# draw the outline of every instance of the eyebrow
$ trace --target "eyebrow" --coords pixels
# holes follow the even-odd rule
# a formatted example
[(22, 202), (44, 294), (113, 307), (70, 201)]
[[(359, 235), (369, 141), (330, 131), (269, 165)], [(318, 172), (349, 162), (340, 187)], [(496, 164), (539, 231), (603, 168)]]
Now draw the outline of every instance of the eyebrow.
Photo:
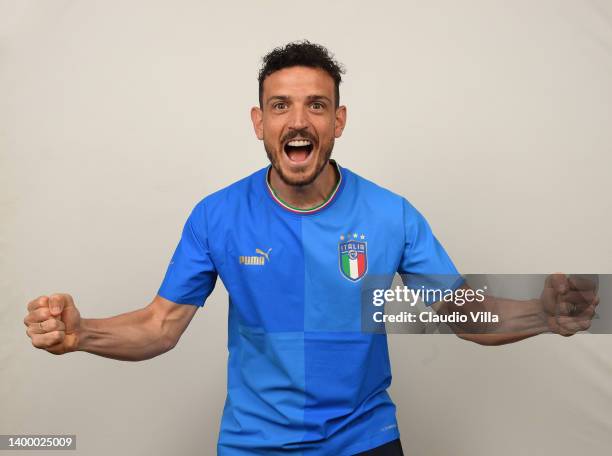
[[(330, 103), (331, 103), (331, 99), (325, 96), (321, 95), (310, 95), (306, 97), (308, 101), (315, 101), (324, 100)], [(289, 101), (290, 97), (286, 95), (276, 95), (268, 98), (267, 103), (269, 103), (272, 101), (278, 100), (283, 101)]]

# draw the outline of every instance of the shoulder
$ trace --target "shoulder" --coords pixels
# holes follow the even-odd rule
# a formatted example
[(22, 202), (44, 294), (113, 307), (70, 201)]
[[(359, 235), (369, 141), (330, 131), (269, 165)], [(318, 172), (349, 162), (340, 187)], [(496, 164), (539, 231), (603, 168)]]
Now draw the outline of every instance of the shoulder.
[(214, 215), (219, 212), (227, 211), (244, 204), (248, 204), (249, 200), (261, 197), (261, 191), (263, 187), (261, 184), (265, 178), (267, 168), (263, 168), (243, 178), (202, 198), (195, 206), (194, 211), (204, 212), (208, 215)]
[(384, 209), (391, 208), (401, 209), (406, 204), (410, 205), (406, 198), (372, 181), (361, 176), (347, 168), (343, 168), (344, 173), (348, 182), (347, 183), (349, 188), (353, 188), (354, 197), (364, 201), (375, 205)]
[(386, 188), (347, 169), (344, 169), (347, 179), (355, 190), (352, 196), (353, 200), (352, 205), (364, 204), (367, 209), (368, 213), (375, 217), (379, 222), (393, 225), (400, 224), (404, 227), (418, 226), (426, 222), (420, 211), (405, 197)]

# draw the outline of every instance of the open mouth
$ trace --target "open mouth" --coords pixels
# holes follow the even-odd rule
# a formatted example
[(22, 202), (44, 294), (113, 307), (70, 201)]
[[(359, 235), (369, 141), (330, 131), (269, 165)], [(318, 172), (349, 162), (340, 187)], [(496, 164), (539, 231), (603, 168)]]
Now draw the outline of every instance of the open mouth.
[(287, 142), (284, 146), (284, 151), (289, 159), (293, 162), (297, 163), (304, 162), (308, 158), (311, 153), (313, 149), (313, 144), (310, 140), (306, 139), (295, 139)]

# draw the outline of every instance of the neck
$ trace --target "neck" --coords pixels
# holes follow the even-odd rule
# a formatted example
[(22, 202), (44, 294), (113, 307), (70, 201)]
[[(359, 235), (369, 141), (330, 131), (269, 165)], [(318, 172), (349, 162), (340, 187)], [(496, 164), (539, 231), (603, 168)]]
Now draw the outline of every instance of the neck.
[(273, 166), (270, 172), (270, 185), (277, 196), (285, 203), (293, 207), (300, 209), (310, 209), (318, 206), (322, 204), (328, 199), (338, 183), (339, 176), (337, 174), (336, 166), (329, 161), (323, 170), (311, 184), (304, 186), (295, 186), (287, 184), (282, 180)]

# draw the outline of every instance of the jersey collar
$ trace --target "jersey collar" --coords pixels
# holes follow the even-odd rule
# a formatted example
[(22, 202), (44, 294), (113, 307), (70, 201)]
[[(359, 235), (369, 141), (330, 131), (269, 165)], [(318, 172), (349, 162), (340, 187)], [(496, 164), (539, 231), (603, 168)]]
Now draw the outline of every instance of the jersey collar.
[(271, 169), (271, 164), (266, 171), (266, 186), (271, 197), (276, 203), (285, 209), (295, 214), (300, 214), (304, 215), (309, 214), (313, 214), (319, 212), (331, 204), (335, 199), (341, 187), (343, 176), (342, 170), (335, 160), (330, 159), (330, 163), (336, 167), (339, 177), (337, 183), (328, 197), (320, 204), (314, 207), (305, 209), (295, 207), (290, 205), (281, 199), (270, 185), (269, 177)]

